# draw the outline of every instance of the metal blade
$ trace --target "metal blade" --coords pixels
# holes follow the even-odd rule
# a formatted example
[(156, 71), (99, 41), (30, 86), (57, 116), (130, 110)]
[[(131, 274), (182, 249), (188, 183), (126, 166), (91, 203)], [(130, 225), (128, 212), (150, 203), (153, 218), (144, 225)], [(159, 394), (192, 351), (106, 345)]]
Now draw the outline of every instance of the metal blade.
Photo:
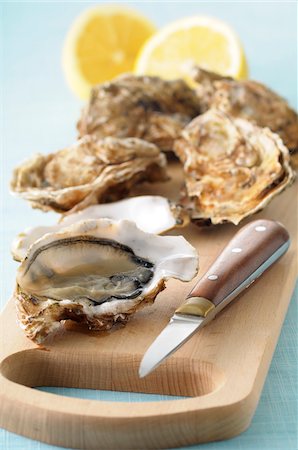
[(145, 354), (141, 362), (139, 370), (139, 376), (141, 378), (147, 375), (176, 350), (195, 333), (204, 321), (204, 318), (198, 317), (193, 320), (184, 320), (181, 318), (177, 319), (174, 315), (170, 322), (158, 336), (148, 349)]

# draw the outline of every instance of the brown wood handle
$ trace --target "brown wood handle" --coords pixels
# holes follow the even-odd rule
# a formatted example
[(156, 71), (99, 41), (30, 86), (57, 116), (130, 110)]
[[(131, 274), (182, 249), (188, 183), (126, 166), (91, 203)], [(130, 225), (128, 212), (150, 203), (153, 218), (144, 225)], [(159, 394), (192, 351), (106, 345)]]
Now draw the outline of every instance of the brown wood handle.
[(242, 228), (228, 244), (209, 269), (202, 277), (195, 286), (187, 298), (201, 297), (212, 302), (214, 306), (218, 305), (239, 286), (276, 252), (281, 247), (289, 241), (289, 235), (285, 228), (280, 224), (276, 222), (267, 220), (258, 220), (250, 223)]

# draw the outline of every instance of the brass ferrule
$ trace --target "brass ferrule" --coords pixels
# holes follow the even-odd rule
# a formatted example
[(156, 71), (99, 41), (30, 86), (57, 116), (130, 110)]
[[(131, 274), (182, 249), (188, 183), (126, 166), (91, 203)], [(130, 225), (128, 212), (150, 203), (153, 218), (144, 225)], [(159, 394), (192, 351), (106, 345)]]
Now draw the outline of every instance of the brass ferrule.
[(175, 314), (193, 315), (197, 316), (206, 317), (215, 307), (213, 303), (209, 300), (205, 298), (201, 297), (191, 297), (186, 300), (186, 302), (176, 309)]

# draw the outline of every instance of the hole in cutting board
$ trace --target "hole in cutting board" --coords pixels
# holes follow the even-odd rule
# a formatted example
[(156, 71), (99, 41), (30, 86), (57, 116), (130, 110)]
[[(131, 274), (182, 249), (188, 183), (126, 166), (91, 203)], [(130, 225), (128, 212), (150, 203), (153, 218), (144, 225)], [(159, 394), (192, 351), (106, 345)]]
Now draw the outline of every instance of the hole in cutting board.
[(78, 398), (91, 400), (104, 401), (131, 402), (149, 402), (173, 400), (178, 400), (186, 397), (180, 396), (142, 393), (114, 391), (105, 390), (83, 389), (74, 388), (54, 387), (37, 387), (39, 388), (34, 388), (43, 392), (74, 398)]
[(16, 353), (3, 360), (0, 367), (1, 373), (8, 379), (19, 384), (31, 387), (49, 386), (129, 392), (195, 397), (208, 394), (220, 388), (225, 382), (224, 372), (209, 362), (175, 357), (170, 358), (149, 375), (141, 380), (138, 376), (138, 369), (141, 357), (123, 354), (118, 358), (116, 354), (112, 357), (101, 353), (96, 356), (73, 351), (68, 353), (51, 351), (47, 352), (37, 348)]

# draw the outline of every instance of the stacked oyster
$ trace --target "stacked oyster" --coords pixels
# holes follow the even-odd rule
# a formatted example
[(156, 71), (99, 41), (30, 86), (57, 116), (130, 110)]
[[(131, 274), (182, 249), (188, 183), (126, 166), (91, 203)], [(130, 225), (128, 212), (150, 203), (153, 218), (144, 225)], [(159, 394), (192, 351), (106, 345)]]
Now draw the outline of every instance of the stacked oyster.
[(26, 163), (15, 169), (11, 185), (13, 191), (30, 202), (32, 206), (46, 211), (51, 210), (61, 213), (85, 208), (91, 204), (112, 201), (125, 196), (134, 184), (143, 181), (167, 181), (166, 166), (166, 158), (155, 145), (143, 140), (135, 138), (128, 138), (122, 139), (110, 137), (102, 139), (87, 135), (80, 139), (73, 145), (57, 152), (46, 156), (38, 154)]
[[(29, 201), (33, 207), (46, 211), (51, 210), (64, 214), (56, 226), (29, 229), (17, 237), (13, 245), (13, 257), (22, 263), (18, 271), (15, 296), (20, 323), (28, 337), (39, 343), (66, 319), (71, 319), (88, 325), (92, 329), (107, 329), (117, 322), (125, 322), (134, 311), (153, 300), (164, 287), (164, 282), (169, 276), (186, 281), (192, 279), (197, 271), (197, 255), (195, 249), (182, 237), (156, 235), (177, 226), (185, 226), (189, 222), (219, 224), (225, 222), (237, 224), (244, 218), (264, 208), (271, 199), (292, 183), (295, 176), (290, 164), (289, 148), (294, 159), (298, 148), (298, 131), (297, 116), (281, 98), (264, 86), (252, 81), (239, 82), (196, 68), (197, 89), (190, 89), (183, 80), (166, 81), (155, 77), (120, 76), (111, 82), (95, 87), (78, 123), (79, 139), (74, 145), (49, 155), (37, 155), (15, 169), (11, 185), (13, 192)], [(141, 196), (124, 199), (138, 183), (167, 182), (167, 159), (166, 155), (174, 152), (183, 165), (183, 184), (178, 205), (161, 196)]]
[(195, 119), (182, 131), (182, 135), (175, 143), (175, 151), (184, 165), (185, 181), (185, 196), (184, 201), (191, 211), (192, 220), (199, 223), (206, 223), (219, 224), (225, 222), (231, 222), (237, 225), (242, 219), (264, 208), (276, 194), (280, 193), (293, 180), (294, 175), (289, 163), (289, 156), (288, 151), (279, 137), (267, 128), (261, 128), (246, 120), (238, 118), (233, 119), (222, 111), (211, 109)]
[(203, 113), (187, 125), (174, 145), (174, 150), (184, 166), (185, 181), (184, 200), (189, 207), (193, 221), (200, 223), (211, 223), (216, 224), (227, 222), (237, 224), (244, 218), (262, 209), (279, 193), (292, 183), (295, 177), (290, 161), (295, 166), (297, 162), (298, 148), (298, 121), (297, 113), (291, 109), (285, 100), (262, 84), (250, 80), (238, 81), (195, 67), (193, 71), (193, 78), (198, 83), (197, 92)]
[(289, 107), (288, 103), (281, 97), (267, 87), (260, 83), (252, 80), (245, 80), (239, 81), (213, 73), (206, 71), (199, 67), (193, 68), (193, 78), (198, 84), (197, 92), (201, 102), (201, 106), (204, 112), (211, 108), (219, 109), (233, 118), (240, 118), (245, 119), (254, 123), (260, 127), (267, 127), (272, 131), (280, 136), (286, 146), (289, 150), (294, 160), (297, 160), (298, 146), (298, 120), (297, 113)]
[[(166, 159), (162, 151), (175, 152), (183, 164), (185, 179), (185, 190), (191, 215), (196, 221), (200, 219), (214, 223), (229, 221), (236, 223), (264, 206), (270, 199), (293, 181), (294, 175), (290, 165), (289, 149), (294, 162), (298, 152), (298, 126), (297, 115), (282, 98), (261, 84), (253, 81), (238, 81), (196, 68), (194, 78), (198, 84), (197, 89), (191, 89), (183, 80), (165, 81), (157, 77), (124, 75), (110, 82), (95, 87), (78, 123), (79, 139), (73, 146), (47, 156), (38, 155), (15, 170), (11, 186), (15, 193), (31, 202), (32, 206), (64, 213), (85, 208), (92, 204), (114, 201), (126, 196), (135, 184), (144, 181), (166, 181)], [(237, 209), (242, 199), (246, 206), (240, 210), (236, 220), (233, 212), (229, 215), (229, 208)], [(221, 165), (220, 174), (211, 170), (215, 163)], [(218, 176), (222, 179), (220, 190), (216, 188)], [(229, 202), (222, 193), (226, 188), (229, 192)], [(241, 176), (250, 180), (239, 184)], [(224, 178), (229, 179), (229, 184), (224, 188)], [(211, 180), (206, 190), (206, 176)], [(220, 209), (226, 211), (220, 219)], [(208, 210), (202, 205), (210, 202)]]
[(157, 77), (145, 76), (122, 75), (111, 82), (95, 86), (92, 91), (89, 103), (83, 111), (82, 116), (78, 123), (79, 136), (92, 134), (100, 138), (111, 136), (122, 138), (133, 137), (144, 139), (156, 145), (163, 151), (172, 151), (175, 139), (179, 136), (181, 131), (190, 120), (202, 112), (200, 100), (194, 91), (182, 80), (165, 81)]

